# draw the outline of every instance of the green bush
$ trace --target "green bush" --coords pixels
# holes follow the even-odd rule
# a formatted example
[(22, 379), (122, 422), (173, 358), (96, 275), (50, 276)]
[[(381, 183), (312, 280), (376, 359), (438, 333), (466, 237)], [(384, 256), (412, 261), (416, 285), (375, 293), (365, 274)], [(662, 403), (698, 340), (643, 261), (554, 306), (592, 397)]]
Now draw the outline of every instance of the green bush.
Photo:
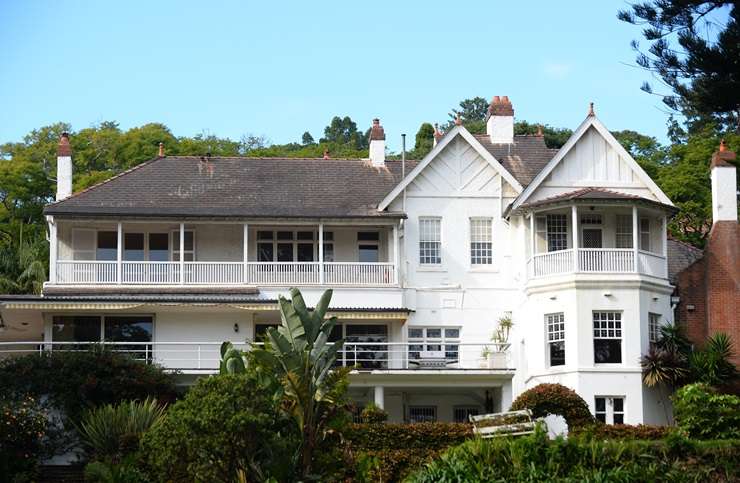
[(183, 398), (169, 408), (163, 421), (143, 436), (141, 443), (140, 457), (145, 469), (154, 481), (182, 482), (202, 481), (215, 482), (230, 482), (235, 480), (239, 471), (245, 471), (248, 481), (262, 481), (269, 475), (280, 481), (289, 479), (294, 468), (298, 437), (295, 424), (279, 407), (280, 402), (271, 391), (258, 384), (250, 374), (226, 374), (199, 379)]
[(649, 481), (653, 482), (736, 481), (739, 476), (740, 441), (691, 444), (686, 441), (675, 443), (663, 441), (585, 441), (577, 438), (549, 440), (543, 431), (533, 435), (516, 438), (475, 439), (451, 449), (437, 458), (408, 479), (411, 483), (441, 482), (479, 482), (500, 481), (523, 482), (537, 481), (560, 482), (593, 481)]
[(20, 398), (6, 398), (0, 395), (0, 434), (0, 475), (6, 475), (8, 482), (22, 474), (31, 472), (35, 469), (38, 457), (43, 450), (43, 441), (47, 428), (47, 415), (34, 398), (28, 396)]
[(140, 400), (150, 397), (155, 397), (164, 404), (173, 401), (176, 396), (173, 374), (166, 373), (158, 366), (137, 361), (126, 355), (99, 348), (95, 348), (89, 351), (73, 352), (49, 352), (8, 359), (0, 362), (0, 385), (5, 393), (28, 394), (38, 397), (44, 396), (49, 398), (49, 402), (63, 410), (64, 414), (73, 421), (77, 421), (85, 410), (103, 404), (113, 404), (127, 400)]
[(376, 424), (385, 423), (388, 418), (388, 413), (374, 403), (370, 403), (365, 406), (361, 412), (361, 419), (363, 423), (370, 424)]
[(690, 437), (700, 439), (740, 439), (740, 397), (727, 394), (720, 394), (706, 384), (697, 383), (685, 386), (678, 390), (673, 397), (674, 415), (678, 427)]
[(594, 419), (589, 410), (587, 403), (574, 391), (560, 384), (540, 384), (520, 394), (511, 406), (511, 410), (531, 409), (534, 417), (544, 417), (549, 414), (560, 415), (564, 417), (570, 430), (594, 423)]
[(663, 426), (637, 425), (616, 424), (612, 425), (597, 423), (579, 428), (568, 434), (583, 437), (587, 439), (595, 439), (602, 440), (606, 439), (613, 440), (629, 439), (648, 440), (659, 440), (665, 438), (673, 428)]

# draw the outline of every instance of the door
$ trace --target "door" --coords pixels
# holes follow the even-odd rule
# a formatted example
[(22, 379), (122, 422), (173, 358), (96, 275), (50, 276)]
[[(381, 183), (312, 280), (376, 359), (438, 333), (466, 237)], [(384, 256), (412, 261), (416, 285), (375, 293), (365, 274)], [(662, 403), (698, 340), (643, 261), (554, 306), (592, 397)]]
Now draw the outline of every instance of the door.
[(582, 230), (583, 238), (583, 248), (602, 248), (602, 230), (599, 228), (585, 228)]

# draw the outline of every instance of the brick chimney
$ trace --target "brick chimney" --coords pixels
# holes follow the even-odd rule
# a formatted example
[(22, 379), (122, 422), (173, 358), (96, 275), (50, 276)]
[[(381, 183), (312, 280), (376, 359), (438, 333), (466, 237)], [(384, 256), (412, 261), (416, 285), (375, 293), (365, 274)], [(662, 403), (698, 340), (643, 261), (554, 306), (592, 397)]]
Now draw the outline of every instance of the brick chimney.
[(385, 135), (384, 130), (380, 123), (379, 118), (373, 119), (370, 134), (369, 156), (373, 166), (381, 167), (385, 165)]
[(63, 132), (60, 138), (57, 151), (57, 183), (56, 200), (59, 201), (69, 197), (72, 193), (72, 178), (73, 174), (72, 163), (72, 152), (69, 140), (69, 133)]
[(738, 218), (737, 203), (737, 194), (736, 167), (730, 162), (736, 160), (736, 154), (728, 149), (724, 140), (722, 140), (718, 151), (714, 153), (710, 164), (711, 170), (712, 206), (713, 223), (720, 221), (732, 221), (737, 222)]
[(489, 106), (486, 124), (486, 131), (492, 143), (497, 144), (509, 144), (513, 143), (514, 133), (514, 112), (512, 104), (507, 96), (500, 97), (494, 96)]

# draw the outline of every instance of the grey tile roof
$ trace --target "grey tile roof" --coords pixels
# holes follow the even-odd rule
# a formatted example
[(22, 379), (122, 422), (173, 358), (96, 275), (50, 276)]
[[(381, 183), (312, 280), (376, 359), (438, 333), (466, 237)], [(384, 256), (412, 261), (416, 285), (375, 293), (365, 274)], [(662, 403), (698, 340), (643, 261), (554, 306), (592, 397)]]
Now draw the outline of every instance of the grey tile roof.
[(673, 283), (677, 281), (678, 274), (703, 257), (703, 251), (687, 243), (669, 238), (667, 245), (667, 260), (669, 281)]
[(523, 187), (529, 185), (536, 176), (556, 154), (559, 150), (547, 148), (543, 136), (529, 135), (520, 135), (514, 136), (514, 144), (492, 144), (489, 136), (485, 134), (477, 134), (473, 136), (488, 150)]
[[(373, 167), (369, 160), (349, 159), (210, 157), (212, 158), (168, 156), (149, 161), (62, 201), (50, 204), (45, 209), (45, 214), (79, 216), (126, 216), (243, 217), (324, 217), (328, 218), (401, 217), (400, 213), (377, 212), (377, 205), (401, 179), (401, 162), (388, 160), (385, 167)], [(417, 164), (413, 161), (407, 161), (407, 173)]]
[(576, 202), (580, 201), (587, 202), (612, 201), (622, 200), (627, 201), (632, 201), (657, 206), (673, 211), (678, 211), (675, 207), (661, 203), (657, 201), (642, 197), (638, 195), (618, 192), (598, 187), (587, 187), (556, 195), (532, 202), (522, 204), (520, 208), (529, 208), (547, 205), (552, 205), (564, 202)]

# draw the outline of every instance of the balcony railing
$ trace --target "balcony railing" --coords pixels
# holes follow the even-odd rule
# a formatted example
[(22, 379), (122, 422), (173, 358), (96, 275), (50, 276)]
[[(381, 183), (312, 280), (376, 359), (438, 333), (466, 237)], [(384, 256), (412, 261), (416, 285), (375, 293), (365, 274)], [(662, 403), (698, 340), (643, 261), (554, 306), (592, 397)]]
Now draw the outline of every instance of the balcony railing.
[[(346, 342), (339, 354), (337, 365), (355, 368), (359, 370), (435, 370), (510, 369), (509, 345), (489, 342), (467, 343), (447, 341), (443, 344), (427, 344), (412, 342), (391, 343), (387, 342)], [(0, 342), (0, 359), (33, 353), (42, 354), (49, 352), (74, 352), (87, 351), (94, 347), (104, 347), (113, 351), (123, 353), (143, 362), (160, 364), (164, 369), (210, 373), (218, 372), (221, 342), (60, 342), (26, 341), (22, 342)], [(248, 343), (234, 343), (235, 347), (246, 351), (252, 346)]]
[(120, 276), (118, 263), (114, 261), (58, 261), (56, 265), (56, 284), (87, 284), (91, 285), (108, 284), (152, 285), (226, 285), (247, 284), (283, 286), (288, 285), (336, 285), (389, 286), (397, 284), (396, 266), (392, 263), (330, 262), (322, 263), (317, 262), (223, 262), (184, 262), (181, 269), (181, 262), (144, 262), (122, 261), (120, 267)]
[(635, 263), (635, 251), (631, 249), (601, 248), (599, 249), (579, 248), (575, 250), (571, 249), (538, 254), (528, 260), (528, 272), (529, 278), (533, 278), (578, 272), (583, 273), (638, 273), (661, 278), (667, 278), (667, 265), (665, 257), (653, 253), (642, 251), (637, 251), (637, 267)]

